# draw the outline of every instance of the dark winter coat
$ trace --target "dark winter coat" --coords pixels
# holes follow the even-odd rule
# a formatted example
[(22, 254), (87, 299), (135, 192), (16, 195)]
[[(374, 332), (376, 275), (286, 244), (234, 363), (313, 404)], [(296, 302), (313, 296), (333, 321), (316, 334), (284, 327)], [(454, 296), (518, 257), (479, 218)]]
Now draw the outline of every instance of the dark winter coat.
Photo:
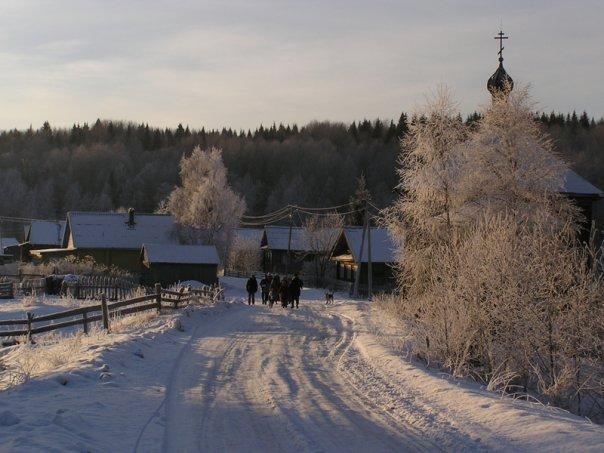
[(294, 277), (291, 282), (290, 285), (292, 296), (295, 298), (299, 298), (301, 293), (301, 290), (303, 286), (303, 284), (302, 280), (297, 277)]
[(246, 289), (248, 292), (249, 293), (256, 293), (258, 290), (258, 283), (255, 277), (252, 277), (247, 281), (246, 285)]
[(263, 278), (260, 282), (260, 288), (261, 288), (263, 293), (268, 293), (268, 292), (270, 288), (270, 282), (268, 278)]
[(276, 293), (278, 293), (280, 290), (281, 283), (278, 275), (277, 275), (273, 277), (272, 282), (271, 280), (270, 290)]
[(288, 281), (284, 279), (281, 283), (280, 292), (280, 298), (282, 302), (290, 301), (289, 300), (289, 283)]

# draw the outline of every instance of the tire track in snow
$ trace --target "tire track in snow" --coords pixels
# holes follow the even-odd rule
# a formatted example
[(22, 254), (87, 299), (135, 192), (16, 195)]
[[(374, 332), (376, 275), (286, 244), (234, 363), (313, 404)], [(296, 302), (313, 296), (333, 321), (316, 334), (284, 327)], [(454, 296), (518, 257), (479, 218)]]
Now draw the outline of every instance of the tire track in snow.
[[(448, 450), (481, 451), (485, 448), (478, 442), (468, 437), (448, 420), (423, 403), (417, 396), (410, 392), (403, 386), (393, 384), (391, 378), (383, 374), (369, 363), (351, 341), (349, 346), (339, 358), (337, 368), (341, 375), (356, 391), (358, 397), (381, 408), (381, 412), (400, 425), (405, 424), (414, 432), (441, 445)], [(353, 324), (353, 320), (345, 315), (337, 313), (336, 316), (340, 316)]]
[[(337, 342), (334, 349), (324, 351), (325, 357), (330, 359), (330, 369), (333, 373), (315, 373), (308, 376), (311, 381), (309, 385), (319, 388), (325, 397), (329, 399), (334, 406), (345, 408), (341, 413), (347, 417), (347, 422), (354, 426), (354, 432), (364, 434), (356, 441), (362, 444), (363, 440), (375, 438), (379, 439), (378, 445), (364, 445), (359, 451), (371, 449), (373, 451), (400, 451), (401, 449), (418, 451), (437, 450), (436, 446), (423, 439), (421, 433), (399, 420), (394, 419), (378, 405), (373, 401), (358, 394), (355, 387), (351, 387), (347, 380), (342, 380), (338, 372), (341, 360), (352, 345), (356, 337), (352, 329), (352, 322), (348, 318), (344, 324), (337, 316), (338, 324), (342, 330), (341, 335), (341, 341)], [(344, 452), (344, 447), (350, 444), (350, 438), (341, 438), (337, 447)], [(304, 358), (307, 362), (315, 358), (316, 354), (303, 354)], [(311, 369), (309, 364), (301, 369)]]
[(164, 440), (162, 450), (166, 452), (183, 451), (198, 451), (200, 447), (199, 442), (205, 417), (212, 401), (207, 397), (212, 393), (212, 386), (215, 382), (218, 370), (228, 350), (234, 347), (232, 338), (224, 336), (224, 332), (230, 332), (235, 331), (237, 327), (244, 319), (241, 315), (241, 307), (235, 307), (231, 312), (219, 317), (212, 319), (213, 324), (208, 327), (206, 323), (202, 326), (208, 329), (196, 328), (192, 340), (184, 350), (174, 366), (173, 379), (169, 382), (165, 407), (166, 421)]
[(166, 402), (166, 430), (164, 440), (164, 451), (260, 451), (328, 452), (426, 450), (437, 450), (436, 446), (426, 441), (422, 434), (404, 419), (388, 412), (379, 401), (362, 394), (364, 388), (352, 385), (340, 368), (351, 365), (346, 357), (355, 341), (353, 322), (319, 308), (306, 307), (298, 311), (239, 306), (200, 332), (178, 362)]

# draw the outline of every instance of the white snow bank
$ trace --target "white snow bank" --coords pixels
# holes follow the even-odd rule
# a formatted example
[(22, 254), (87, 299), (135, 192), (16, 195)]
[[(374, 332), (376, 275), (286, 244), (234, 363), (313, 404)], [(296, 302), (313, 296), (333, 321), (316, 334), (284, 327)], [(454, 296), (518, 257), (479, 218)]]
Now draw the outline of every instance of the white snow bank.
[(444, 377), (419, 365), (410, 363), (384, 345), (384, 341), (374, 334), (382, 326), (377, 326), (366, 303), (348, 304), (337, 305), (337, 311), (353, 320), (357, 334), (354, 344), (364, 359), (381, 374), (389, 376), (393, 387), (404, 387), (416, 399), (415, 403), (427, 407), (442, 420), (447, 420), (453, 428), (490, 450), (507, 451), (604, 451), (604, 428), (560, 409), (498, 396), (473, 383)]
[(108, 335), (97, 329), (88, 336), (80, 334), (55, 343), (17, 346), (0, 350), (0, 377), (19, 381), (19, 372), (30, 371), (29, 380), (0, 393), (0, 452), (29, 451), (133, 451), (138, 443), (138, 451), (156, 451), (163, 440), (163, 426), (161, 410), (173, 362), (188, 339), (192, 325), (226, 312), (225, 303), (210, 307), (186, 309), (157, 317), (143, 311), (137, 321), (135, 316), (113, 321), (112, 328), (114, 332)]

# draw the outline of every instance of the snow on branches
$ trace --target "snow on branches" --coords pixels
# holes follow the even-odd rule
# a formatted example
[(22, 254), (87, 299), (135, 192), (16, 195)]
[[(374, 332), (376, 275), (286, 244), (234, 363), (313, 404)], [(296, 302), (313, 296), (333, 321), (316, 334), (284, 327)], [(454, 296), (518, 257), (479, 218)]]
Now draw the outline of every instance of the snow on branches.
[(513, 388), (534, 391), (553, 402), (587, 415), (604, 398), (604, 368), (601, 349), (604, 327), (602, 266), (597, 252), (580, 244), (576, 237), (579, 213), (570, 200), (558, 194), (567, 166), (552, 152), (550, 142), (533, 119), (533, 107), (525, 87), (506, 97), (496, 97), (482, 112), (482, 119), (472, 128), (463, 125), (449, 91), (440, 90), (419, 113), (404, 144), (399, 174), (401, 197), (384, 213), (384, 220), (398, 244), (398, 274), (401, 293), (396, 302), (396, 310), (411, 328), (416, 354), (441, 364), (455, 374), (477, 376), (492, 388), (509, 391)]
[(198, 145), (189, 157), (184, 156), (181, 160), (180, 165), (181, 186), (175, 188), (169, 196), (166, 205), (168, 211), (173, 214), (180, 227), (179, 235), (184, 242), (194, 244), (198, 243), (216, 245), (223, 259), (234, 228), (238, 226), (245, 209), (245, 204), (242, 198), (230, 188), (227, 179), (227, 171), (222, 159), (222, 150), (215, 148), (203, 151)]

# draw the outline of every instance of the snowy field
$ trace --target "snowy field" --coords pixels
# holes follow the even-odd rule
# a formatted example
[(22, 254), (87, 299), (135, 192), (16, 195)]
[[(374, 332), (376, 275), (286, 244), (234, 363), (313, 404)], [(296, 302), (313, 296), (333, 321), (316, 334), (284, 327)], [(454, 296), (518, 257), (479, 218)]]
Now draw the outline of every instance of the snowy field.
[(88, 300), (78, 300), (70, 297), (48, 296), (19, 296), (13, 299), (0, 299), (0, 320), (13, 319), (22, 319), (26, 318), (26, 312), (30, 312), (37, 316), (41, 316), (56, 312), (63, 311), (91, 304), (98, 304), (100, 301)]
[(4, 378), (21, 357), (42, 358), (45, 365), (32, 370), (29, 380), (0, 393), (0, 451), (165, 451), (176, 452), (199, 451), (310, 451), (365, 452), (423, 450), (474, 451), (604, 451), (604, 429), (560, 410), (498, 397), (468, 382), (458, 382), (405, 360), (393, 347), (396, 333), (364, 303), (337, 297), (334, 306), (325, 307), (321, 291), (304, 290), (300, 310), (243, 305), (243, 279), (226, 278), (226, 302), (210, 307), (199, 307), (157, 317), (151, 315), (128, 322), (125, 317), (110, 336), (99, 332), (29, 349), (6, 348), (0, 352)]

